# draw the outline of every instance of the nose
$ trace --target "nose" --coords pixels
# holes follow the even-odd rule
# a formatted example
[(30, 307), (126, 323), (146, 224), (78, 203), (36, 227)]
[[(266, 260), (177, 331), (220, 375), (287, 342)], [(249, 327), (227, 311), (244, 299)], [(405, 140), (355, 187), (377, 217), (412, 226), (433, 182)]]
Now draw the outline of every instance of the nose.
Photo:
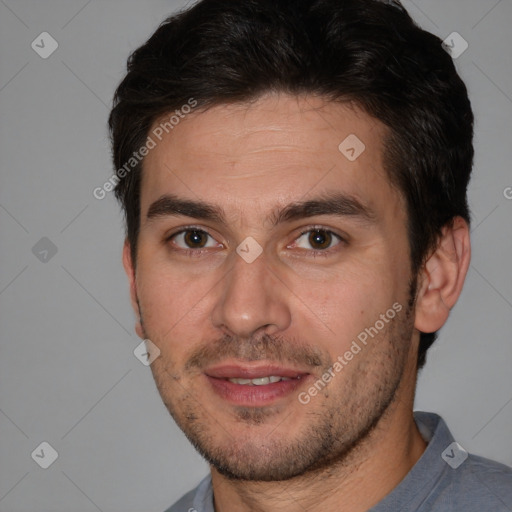
[(215, 327), (227, 334), (247, 338), (257, 335), (266, 334), (272, 335), (285, 330), (289, 327), (291, 320), (291, 314), (288, 302), (290, 293), (284, 284), (277, 276), (276, 272), (268, 266), (263, 252), (255, 261), (248, 263), (237, 254), (233, 254), (233, 266), (222, 282), (221, 292), (215, 303), (212, 313), (212, 321)]

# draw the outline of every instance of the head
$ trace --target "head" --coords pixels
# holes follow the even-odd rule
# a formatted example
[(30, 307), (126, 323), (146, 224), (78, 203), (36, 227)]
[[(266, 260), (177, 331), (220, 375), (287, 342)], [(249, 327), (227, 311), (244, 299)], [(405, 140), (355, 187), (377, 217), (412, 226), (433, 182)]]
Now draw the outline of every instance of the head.
[[(119, 177), (115, 192), (125, 211), (127, 233), (124, 260), (131, 283), (132, 304), (141, 319), (136, 332), (155, 343), (162, 353), (151, 366), (160, 392), (172, 415), (199, 450), (219, 469), (236, 478), (279, 479), (301, 474), (347, 452), (374, 427), (395, 399), (407, 375), (414, 376), (459, 294), (469, 262), (467, 187), (471, 171), (473, 118), (467, 92), (439, 38), (418, 28), (398, 2), (370, 0), (250, 0), (242, 2), (207, 0), (165, 21), (150, 39), (130, 56), (127, 74), (117, 90), (110, 119), (115, 169)], [(291, 393), (303, 398), (291, 402), (288, 394), (251, 406), (233, 399), (223, 379), (234, 363), (248, 366), (256, 361), (293, 372)], [(319, 379), (330, 382), (308, 393)]]

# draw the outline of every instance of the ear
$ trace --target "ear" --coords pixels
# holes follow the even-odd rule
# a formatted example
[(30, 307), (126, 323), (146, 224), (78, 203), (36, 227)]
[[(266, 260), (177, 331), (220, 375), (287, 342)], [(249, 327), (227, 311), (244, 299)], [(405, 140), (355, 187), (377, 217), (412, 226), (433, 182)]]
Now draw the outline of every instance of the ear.
[(444, 227), (436, 249), (426, 262), (418, 278), (420, 284), (416, 302), (415, 327), (419, 331), (427, 333), (435, 332), (445, 324), (451, 309), (455, 304), (460, 295), (470, 263), (470, 242), (469, 227), (466, 221), (460, 217), (455, 217), (452, 223)]
[(131, 247), (129, 242), (126, 238), (123, 249), (123, 265), (129, 281), (131, 303), (137, 319), (136, 321), (135, 330), (138, 336), (143, 339), (145, 338), (141, 322), (141, 314), (138, 302), (136, 281), (135, 272), (131, 256)]

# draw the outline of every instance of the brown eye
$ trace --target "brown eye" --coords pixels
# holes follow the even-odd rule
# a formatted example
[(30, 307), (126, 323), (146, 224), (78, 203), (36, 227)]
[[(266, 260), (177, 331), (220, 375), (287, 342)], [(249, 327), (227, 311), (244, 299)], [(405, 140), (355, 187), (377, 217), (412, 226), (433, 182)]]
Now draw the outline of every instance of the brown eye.
[(343, 239), (338, 235), (327, 229), (314, 228), (304, 232), (295, 240), (294, 246), (303, 249), (311, 251), (324, 251), (338, 245)]
[(203, 230), (197, 229), (185, 229), (172, 235), (169, 239), (173, 244), (181, 249), (187, 250), (191, 250), (209, 248), (213, 248), (219, 245), (216, 241), (210, 234)]
[(203, 231), (195, 230), (190, 230), (184, 233), (184, 241), (186, 245), (190, 248), (202, 248), (206, 245), (209, 235)]
[(333, 238), (331, 233), (323, 230), (314, 230), (309, 233), (308, 241), (313, 249), (320, 249), (320, 250), (329, 248)]

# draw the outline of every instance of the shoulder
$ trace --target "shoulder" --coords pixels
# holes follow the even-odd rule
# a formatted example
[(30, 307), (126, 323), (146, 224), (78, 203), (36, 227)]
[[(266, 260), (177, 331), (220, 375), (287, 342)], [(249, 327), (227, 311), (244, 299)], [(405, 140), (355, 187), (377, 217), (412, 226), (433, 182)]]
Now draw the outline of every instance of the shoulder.
[(485, 509), (495, 512), (512, 512), (512, 468), (489, 459), (468, 453), (463, 447), (456, 442), (442, 418), (435, 414), (418, 412), (415, 417), (419, 429), (428, 444), (424, 454), (411, 473), (412, 479), (405, 479), (404, 483), (417, 491), (412, 499), (409, 494), (407, 510), (453, 512), (457, 511), (472, 512), (480, 512)]
[(495, 512), (510, 512), (512, 508), (512, 468), (485, 458), (469, 454), (463, 463), (455, 469), (446, 466), (443, 472), (444, 474), (434, 492), (430, 495), (425, 504), (425, 510), (437, 510), (475, 512), (480, 512), (484, 510), (491, 510)]
[(492, 510), (512, 510), (512, 468), (488, 459), (474, 455), (469, 455), (464, 468), (464, 478), (461, 482), (461, 486), (469, 496), (480, 496), (487, 495), (488, 499), (496, 501), (496, 507), (501, 507)]
[(169, 508), (164, 512), (214, 512), (213, 505), (213, 494), (210, 475), (207, 475), (199, 484), (198, 486), (187, 493)]
[(193, 489), (180, 498), (180, 499), (164, 512), (194, 512), (193, 505), (193, 501), (196, 494), (196, 489)]

